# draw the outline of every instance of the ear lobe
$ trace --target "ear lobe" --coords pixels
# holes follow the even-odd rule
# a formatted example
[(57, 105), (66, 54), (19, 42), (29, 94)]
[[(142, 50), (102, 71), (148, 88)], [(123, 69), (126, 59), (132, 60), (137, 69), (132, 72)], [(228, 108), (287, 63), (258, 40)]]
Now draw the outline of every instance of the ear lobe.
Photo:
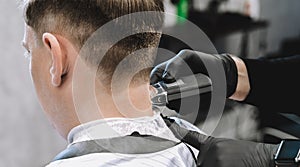
[(58, 87), (61, 85), (62, 81), (61, 77), (63, 74), (63, 55), (62, 51), (61, 46), (58, 40), (53, 34), (49, 33), (44, 33), (43, 36), (43, 42), (44, 46), (48, 49), (51, 55), (52, 63), (50, 70), (52, 84), (53, 86)]

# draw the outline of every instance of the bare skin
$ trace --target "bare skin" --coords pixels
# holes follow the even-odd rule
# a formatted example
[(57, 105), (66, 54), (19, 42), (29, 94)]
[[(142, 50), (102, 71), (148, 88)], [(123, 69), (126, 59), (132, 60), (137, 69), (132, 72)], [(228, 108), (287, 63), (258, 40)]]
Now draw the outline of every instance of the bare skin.
[(238, 72), (238, 80), (237, 87), (235, 93), (229, 98), (237, 101), (241, 101), (245, 100), (249, 93), (251, 88), (250, 85), (249, 78), (246, 66), (244, 62), (239, 58), (234, 56), (232, 56), (232, 57), (236, 64)]

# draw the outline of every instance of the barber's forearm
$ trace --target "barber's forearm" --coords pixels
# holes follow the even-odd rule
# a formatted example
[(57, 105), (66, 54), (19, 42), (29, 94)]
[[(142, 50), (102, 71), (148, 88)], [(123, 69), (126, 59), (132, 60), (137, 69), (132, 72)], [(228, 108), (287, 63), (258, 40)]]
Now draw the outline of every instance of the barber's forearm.
[(274, 113), (281, 112), (293, 113), (299, 115), (300, 108), (299, 104), (300, 86), (299, 74), (300, 66), (300, 55), (298, 56), (293, 56), (285, 58), (262, 59), (242, 59), (235, 57), (233, 57), (237, 67), (238, 75), (238, 85), (235, 92), (233, 96), (229, 97), (232, 99), (256, 106), (266, 112)]
[(242, 59), (238, 58), (239, 57), (232, 56), (232, 57), (236, 64), (238, 72), (238, 80), (237, 87), (235, 93), (229, 98), (237, 101), (241, 101), (245, 100), (248, 95), (250, 91), (250, 84), (247, 69), (245, 64)]

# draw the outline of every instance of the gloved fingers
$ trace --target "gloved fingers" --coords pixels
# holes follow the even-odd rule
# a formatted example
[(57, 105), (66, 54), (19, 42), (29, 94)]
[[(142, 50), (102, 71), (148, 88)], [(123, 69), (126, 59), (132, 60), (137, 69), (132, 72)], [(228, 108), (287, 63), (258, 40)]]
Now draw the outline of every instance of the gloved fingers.
[(175, 75), (172, 75), (169, 71), (165, 71), (165, 73), (163, 75), (162, 80), (166, 82), (167, 83), (172, 83), (176, 81), (176, 79)]
[(180, 51), (177, 55), (177, 56), (183, 58), (181, 59), (186, 59), (188, 57), (192, 57), (190, 56), (196, 53), (196, 51), (191, 50), (187, 49), (184, 49)]
[(266, 166), (271, 167), (275, 166), (274, 157), (274, 156), (276, 153), (279, 146), (280, 145), (270, 144), (265, 144), (261, 143), (256, 147), (260, 147), (261, 148), (256, 150), (260, 150), (260, 152), (265, 156), (261, 156), (261, 159), (264, 159), (265, 165)]
[(210, 142), (208, 142), (200, 148), (200, 152), (197, 159), (199, 165), (201, 165), (205, 167), (210, 165), (211, 163), (216, 162), (215, 166), (220, 167), (238, 167), (259, 166), (263, 166), (267, 167), (271, 166), (275, 166), (273, 163), (273, 156), (276, 151), (277, 145), (272, 145), (260, 143), (250, 142), (252, 141), (246, 141), (227, 139), (216, 138)]
[(181, 68), (168, 68), (171, 63), (172, 65), (172, 62), (168, 61), (157, 66), (151, 71), (150, 78), (150, 84), (152, 85), (160, 81), (163, 81), (167, 83), (171, 83), (176, 81), (175, 78), (176, 70)]
[(195, 59), (191, 57), (187, 58), (187, 56), (181, 56), (180, 54), (170, 60), (165, 69), (165, 72), (163, 76), (163, 80), (169, 83), (173, 82), (177, 80), (182, 77), (188, 76), (199, 73), (198, 69), (202, 68), (201, 67), (201, 64), (191, 60), (191, 59)]
[(200, 73), (207, 75), (208, 75), (207, 69), (201, 59), (202, 56), (203, 58), (204, 53), (194, 51), (190, 50), (181, 50), (176, 56), (169, 60), (165, 62), (160, 64), (153, 69), (151, 73), (151, 78), (150, 83), (153, 84), (163, 80), (164, 81), (168, 83), (170, 83), (175, 82), (178, 78), (195, 74)]
[(166, 123), (169, 128), (177, 138), (181, 139), (184, 142), (196, 148), (196, 149), (200, 149), (202, 145), (206, 145), (213, 141), (214, 138), (210, 136), (208, 136), (201, 134), (198, 132), (189, 130), (184, 128), (179, 125), (173, 120), (169, 118), (164, 118), (165, 123)]
[(184, 128), (183, 128), (175, 122), (176, 121), (170, 118), (163, 117), (164, 120), (166, 124), (176, 137), (176, 138), (181, 139), (190, 131), (188, 130)]
[(183, 140), (194, 147), (198, 149), (201, 149), (202, 147), (210, 145), (211, 142), (213, 141), (214, 137), (208, 136), (205, 135), (195, 131), (188, 131), (188, 133), (184, 136)]
[(234, 151), (234, 148), (230, 148), (235, 146), (230, 143), (231, 139), (222, 139), (214, 138), (214, 140), (211, 140), (205, 144), (202, 145), (199, 151), (198, 157), (197, 158), (197, 162), (198, 166), (205, 167), (212, 167), (210, 166), (219, 167), (245, 167), (245, 165), (241, 164), (240, 154), (236, 154)]
[(208, 138), (210, 139), (214, 138), (212, 137), (201, 134), (198, 132), (189, 130), (180, 126), (174, 119), (167, 117), (162, 116), (166, 124), (171, 130), (174, 133), (179, 134), (183, 134), (180, 136), (186, 136), (186, 134), (189, 138), (193, 139), (194, 142), (200, 142), (200, 144), (205, 144)]
[(167, 62), (163, 62), (165, 63), (162, 63), (158, 65), (151, 71), (150, 78), (150, 84), (152, 85), (158, 82), (163, 80), (163, 77), (165, 70)]
[(275, 155), (279, 146), (279, 144), (264, 144), (265, 150), (269, 152), (273, 159), (273, 155)]
[(204, 53), (196, 51), (188, 50), (182, 50), (178, 56), (179, 56), (183, 59), (188, 66), (190, 71), (191, 71), (195, 74), (202, 73), (200, 74), (204, 74), (208, 76), (208, 71), (206, 66), (203, 61), (203, 59), (207, 59), (207, 58), (211, 59), (215, 59), (215, 57), (214, 57), (209, 54)]
[(181, 110), (180, 112), (181, 106), (181, 99), (179, 99), (175, 100), (169, 101), (167, 105), (166, 106), (170, 109), (176, 111), (176, 112), (182, 114), (180, 115), (184, 115), (184, 112), (183, 114)]

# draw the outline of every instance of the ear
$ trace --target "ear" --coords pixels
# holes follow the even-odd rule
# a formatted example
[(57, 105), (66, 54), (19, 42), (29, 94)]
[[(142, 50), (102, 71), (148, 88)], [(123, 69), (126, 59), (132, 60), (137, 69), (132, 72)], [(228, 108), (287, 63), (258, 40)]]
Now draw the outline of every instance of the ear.
[(52, 64), (50, 70), (52, 85), (56, 87), (58, 87), (62, 84), (63, 68), (63, 54), (61, 46), (58, 40), (53, 34), (49, 33), (44, 33), (43, 36), (43, 42), (44, 46), (48, 49), (51, 55), (52, 59)]

